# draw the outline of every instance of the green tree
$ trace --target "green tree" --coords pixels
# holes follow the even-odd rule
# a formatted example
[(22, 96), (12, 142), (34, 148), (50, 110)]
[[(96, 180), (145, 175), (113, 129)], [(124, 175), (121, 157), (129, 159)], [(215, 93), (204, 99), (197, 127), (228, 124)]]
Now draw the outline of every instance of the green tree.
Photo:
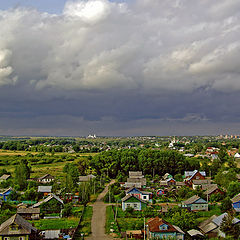
[(233, 214), (229, 213), (225, 215), (223, 219), (220, 227), (220, 230), (226, 234), (228, 236), (232, 237), (234, 239), (238, 239), (240, 234), (240, 226), (238, 224), (234, 224), (234, 220), (233, 222), (234, 217)]
[(227, 189), (227, 193), (230, 198), (234, 197), (236, 195), (240, 192), (240, 182), (232, 182), (234, 181), (230, 182), (230, 183)]
[(28, 161), (25, 159), (23, 159), (19, 161), (20, 162), (16, 165), (15, 172), (15, 183), (19, 185), (21, 190), (25, 189), (27, 186), (27, 179), (30, 178), (30, 172), (31, 170), (29, 164), (28, 166)]
[(228, 211), (232, 209), (232, 203), (229, 197), (224, 198), (221, 202), (221, 204), (220, 208), (222, 212), (224, 212)]

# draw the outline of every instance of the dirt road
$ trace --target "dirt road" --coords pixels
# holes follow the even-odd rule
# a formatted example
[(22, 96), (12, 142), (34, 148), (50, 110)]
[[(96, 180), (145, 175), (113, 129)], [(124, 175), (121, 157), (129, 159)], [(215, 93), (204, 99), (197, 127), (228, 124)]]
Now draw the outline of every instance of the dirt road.
[(114, 238), (112, 238), (106, 234), (105, 233), (106, 212), (106, 204), (104, 204), (103, 199), (106, 194), (108, 191), (108, 187), (116, 181), (114, 180), (112, 180), (105, 188), (103, 192), (99, 195), (96, 201), (93, 206), (93, 214), (91, 224), (91, 229), (92, 233), (91, 236), (86, 238), (88, 240), (111, 240)]

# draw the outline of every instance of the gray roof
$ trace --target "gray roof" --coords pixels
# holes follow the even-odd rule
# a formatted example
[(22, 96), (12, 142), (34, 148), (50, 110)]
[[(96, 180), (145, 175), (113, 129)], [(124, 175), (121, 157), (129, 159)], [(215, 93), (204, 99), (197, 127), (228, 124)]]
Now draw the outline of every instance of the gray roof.
[(186, 232), (188, 233), (188, 234), (193, 237), (194, 236), (200, 235), (201, 236), (205, 236), (198, 230), (192, 229)]
[(180, 229), (181, 228), (175, 225), (172, 225), (179, 233), (186, 234)]
[(192, 204), (198, 200), (200, 199), (200, 197), (196, 195), (193, 196), (188, 199), (184, 201), (182, 201), (182, 204), (187, 204), (185, 205), (189, 204)]
[(5, 174), (3, 174), (0, 178), (0, 180), (6, 180), (11, 177), (11, 175)]
[[(228, 213), (223, 213), (223, 214), (219, 216), (212, 220), (212, 222), (216, 224), (218, 226), (220, 226), (224, 217), (228, 215)], [(240, 221), (239, 219), (235, 218), (233, 220), (233, 224), (239, 223)]]
[[(196, 170), (192, 171), (185, 171), (184, 173), (185, 177), (190, 177), (195, 175), (198, 171), (199, 170)], [(200, 173), (202, 176), (206, 176), (206, 172), (204, 171), (200, 171)]]
[(95, 178), (95, 176), (91, 174), (90, 175), (84, 176), (79, 176), (79, 181), (82, 182), (87, 182), (94, 178)]
[(193, 180), (193, 184), (198, 185), (210, 184), (211, 182), (211, 180), (205, 179), (203, 180)]
[(39, 214), (40, 212), (40, 208), (18, 208), (17, 211), (18, 214)]
[(206, 234), (207, 233), (217, 228), (218, 226), (214, 223), (211, 221), (213, 220), (218, 217), (215, 215), (212, 216), (206, 220), (200, 223), (199, 226), (198, 226), (201, 231)]
[(38, 192), (45, 193), (51, 193), (52, 189), (52, 186), (38, 186)]
[(55, 178), (50, 174), (46, 174), (43, 176), (38, 178), (38, 180), (42, 180), (47, 177), (49, 177), (53, 179)]
[[(0, 229), (0, 235), (11, 235), (10, 231), (9, 230), (9, 226), (14, 223), (21, 226), (22, 228), (18, 230), (17, 229), (17, 234), (31, 234), (31, 232), (37, 232), (37, 229), (32, 226), (33, 225), (24, 219), (24, 218), (17, 214), (14, 215), (3, 223), (1, 224)], [(14, 231), (14, 234), (16, 234), (16, 231)]]
[(45, 233), (45, 237), (43, 238), (48, 239), (59, 239), (60, 231), (61, 230), (46, 230)]
[(50, 194), (47, 198), (37, 203), (32, 206), (31, 207), (31, 208), (35, 208), (40, 206), (40, 205), (49, 201), (53, 198), (60, 202), (62, 204), (64, 204), (62, 200), (57, 196), (54, 194)]
[(142, 173), (142, 171), (129, 171), (129, 177), (131, 178), (135, 178), (135, 177), (139, 178), (140, 177), (144, 177)]
[(209, 185), (209, 186), (205, 192), (203, 193), (206, 195), (212, 194), (214, 191), (218, 189), (218, 188), (217, 184), (211, 184), (213, 185)]
[(240, 193), (238, 194), (231, 199), (232, 202), (234, 203), (240, 201)]

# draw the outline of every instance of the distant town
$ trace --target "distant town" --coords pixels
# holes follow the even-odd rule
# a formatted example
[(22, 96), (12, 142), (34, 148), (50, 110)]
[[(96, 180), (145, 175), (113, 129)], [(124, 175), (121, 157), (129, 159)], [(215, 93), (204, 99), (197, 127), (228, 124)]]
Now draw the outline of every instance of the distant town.
[(58, 137), (0, 136), (0, 240), (71, 239), (75, 240), (82, 239), (186, 239), (239, 239), (240, 233), (240, 135), (196, 136), (150, 136), (128, 137), (102, 137), (94, 134), (83, 137)]

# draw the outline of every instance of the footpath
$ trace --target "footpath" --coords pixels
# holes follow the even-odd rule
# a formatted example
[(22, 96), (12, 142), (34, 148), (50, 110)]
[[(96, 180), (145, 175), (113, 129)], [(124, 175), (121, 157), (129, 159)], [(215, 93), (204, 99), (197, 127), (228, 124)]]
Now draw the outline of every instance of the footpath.
[(93, 205), (93, 214), (91, 224), (91, 230), (92, 234), (88, 237), (87, 236), (86, 240), (112, 240), (115, 239), (109, 236), (110, 235), (105, 234), (106, 212), (106, 208), (107, 204), (106, 205), (103, 201), (104, 196), (107, 194), (109, 186), (115, 183), (115, 180), (112, 180), (105, 188), (101, 194), (100, 193), (96, 201)]

